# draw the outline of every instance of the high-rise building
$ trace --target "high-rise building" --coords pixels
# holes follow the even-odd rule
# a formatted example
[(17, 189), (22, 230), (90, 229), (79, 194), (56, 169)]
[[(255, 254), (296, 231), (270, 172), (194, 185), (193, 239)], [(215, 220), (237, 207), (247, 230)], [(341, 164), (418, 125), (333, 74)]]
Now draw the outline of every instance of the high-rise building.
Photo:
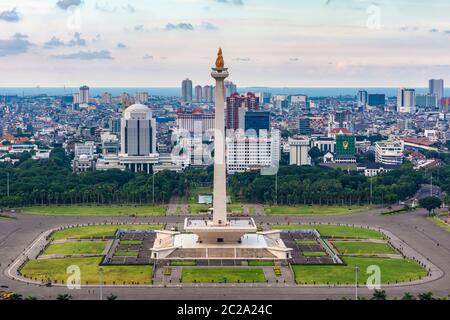
[(225, 81), (225, 98), (231, 97), (233, 94), (237, 93), (237, 87), (233, 82), (229, 81)]
[(357, 97), (358, 105), (359, 108), (366, 108), (366, 105), (367, 107), (369, 101), (368, 100), (368, 92), (363, 90), (359, 91), (358, 91)]
[(403, 162), (403, 155), (404, 147), (403, 143), (399, 142), (391, 141), (381, 141), (376, 143), (375, 152), (376, 163), (381, 163), (387, 165), (401, 165)]
[(245, 131), (252, 130), (254, 130), (258, 136), (261, 130), (265, 130), (268, 132), (270, 129), (270, 112), (254, 111), (247, 111), (245, 114)]
[(111, 133), (116, 134), (120, 134), (121, 130), (121, 120), (118, 118), (113, 118), (109, 120), (109, 125), (111, 132)]
[(102, 94), (101, 101), (102, 104), (111, 104), (112, 102), (112, 95), (109, 93), (106, 92)]
[(227, 170), (229, 174), (278, 166), (280, 158), (280, 135), (278, 130), (270, 131), (267, 135), (258, 137), (252, 136), (248, 136), (244, 134), (227, 135), (226, 140), (226, 158)]
[(179, 130), (193, 134), (203, 134), (214, 129), (214, 123), (215, 117), (214, 113), (205, 113), (202, 108), (196, 108), (191, 112), (182, 109), (178, 110), (176, 114), (176, 123)]
[(80, 97), (80, 93), (74, 93), (73, 96), (73, 103), (75, 104), (79, 104), (81, 103), (80, 100), (81, 102)]
[(311, 121), (310, 117), (301, 117), (299, 120), (299, 134), (302, 135), (310, 136), (312, 133), (311, 125)]
[(436, 95), (439, 102), (441, 101), (441, 100), (444, 96), (444, 80), (442, 79), (432, 79), (430, 80), (429, 81), (429, 94), (431, 94)]
[(203, 90), (201, 86), (199, 85), (195, 87), (195, 102), (202, 102), (203, 100)]
[(183, 102), (192, 102), (193, 92), (193, 85), (191, 80), (187, 79), (186, 79), (182, 81), (182, 98)]
[(247, 93), (247, 95), (240, 95), (236, 92), (226, 99), (227, 103), (226, 116), (226, 128), (235, 130), (240, 129), (244, 129), (245, 123), (245, 112), (250, 111), (259, 111), (259, 98), (255, 94), (251, 93)]
[(368, 97), (368, 105), (373, 107), (377, 107), (384, 106), (386, 103), (386, 98), (385, 94), (369, 94)]
[(311, 158), (309, 154), (311, 147), (311, 143), (310, 139), (305, 138), (301, 137), (296, 137), (292, 138), (289, 138), (290, 164), (291, 165), (303, 166), (306, 165), (311, 165)]
[(202, 88), (202, 93), (203, 101), (207, 103), (210, 103), (214, 101), (214, 86), (208, 85), (207, 85)]
[(124, 164), (127, 169), (134, 172), (145, 172), (150, 173), (152, 165), (158, 162), (158, 156), (156, 153), (156, 121), (152, 116), (152, 112), (147, 106), (140, 104), (136, 104), (125, 109), (121, 123), (121, 152), (119, 156), (121, 164)]
[(416, 99), (415, 90), (413, 89), (408, 89), (402, 88), (398, 90), (397, 101), (397, 111), (400, 113), (415, 113), (416, 111)]
[(80, 104), (88, 104), (90, 100), (90, 90), (88, 86), (83, 86), (79, 88), (80, 99)]
[(137, 103), (144, 104), (148, 103), (149, 97), (149, 96), (148, 92), (138, 92), (140, 93), (136, 93), (135, 98), (135, 102)]
[(433, 94), (422, 94), (416, 96), (416, 106), (420, 108), (425, 108), (438, 109), (439, 107), (438, 99), (437, 95)]
[(134, 104), (135, 103), (135, 99), (129, 94), (125, 92), (120, 96), (120, 100), (123, 108), (126, 108)]

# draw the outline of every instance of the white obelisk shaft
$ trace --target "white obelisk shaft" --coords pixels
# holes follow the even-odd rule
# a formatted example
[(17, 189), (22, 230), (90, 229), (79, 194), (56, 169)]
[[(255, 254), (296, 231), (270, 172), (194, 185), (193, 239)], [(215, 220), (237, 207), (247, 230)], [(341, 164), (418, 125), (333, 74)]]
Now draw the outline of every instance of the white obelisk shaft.
[(226, 69), (221, 70), (213, 69), (212, 76), (216, 81), (215, 96), (215, 136), (214, 159), (214, 181), (213, 204), (213, 221), (214, 225), (227, 225), (226, 191), (226, 173), (225, 150), (225, 92), (224, 81), (229, 75)]

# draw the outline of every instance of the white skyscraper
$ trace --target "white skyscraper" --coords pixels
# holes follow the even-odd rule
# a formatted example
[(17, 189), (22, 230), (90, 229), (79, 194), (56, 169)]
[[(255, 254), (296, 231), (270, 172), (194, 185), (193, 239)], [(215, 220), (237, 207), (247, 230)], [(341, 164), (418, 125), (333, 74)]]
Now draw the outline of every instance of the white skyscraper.
[(444, 80), (442, 79), (432, 79), (430, 80), (429, 81), (429, 93), (432, 94), (436, 95), (438, 100), (438, 104), (440, 107), (441, 101), (441, 100), (444, 96)]
[(120, 162), (125, 165), (126, 168), (134, 172), (145, 172), (150, 173), (150, 167), (158, 161), (158, 156), (156, 153), (156, 121), (152, 116), (152, 112), (147, 106), (140, 104), (136, 104), (127, 108), (124, 113), (121, 123), (121, 143)]
[(407, 89), (403, 88), (398, 90), (397, 101), (397, 111), (400, 113), (415, 113), (416, 111), (416, 101), (415, 90), (413, 89)]
[(192, 102), (193, 90), (193, 84), (191, 80), (187, 79), (184, 79), (182, 83), (182, 100), (185, 102)]

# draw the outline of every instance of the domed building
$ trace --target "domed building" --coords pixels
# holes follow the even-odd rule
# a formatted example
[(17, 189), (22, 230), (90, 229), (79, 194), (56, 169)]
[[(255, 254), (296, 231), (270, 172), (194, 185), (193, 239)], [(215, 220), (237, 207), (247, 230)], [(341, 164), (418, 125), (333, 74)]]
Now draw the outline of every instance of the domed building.
[(125, 109), (121, 122), (121, 151), (119, 155), (120, 161), (125, 167), (127, 169), (133, 172), (143, 172), (150, 173), (152, 165), (156, 164), (158, 161), (158, 155), (156, 149), (156, 122), (149, 107), (142, 104), (134, 104)]

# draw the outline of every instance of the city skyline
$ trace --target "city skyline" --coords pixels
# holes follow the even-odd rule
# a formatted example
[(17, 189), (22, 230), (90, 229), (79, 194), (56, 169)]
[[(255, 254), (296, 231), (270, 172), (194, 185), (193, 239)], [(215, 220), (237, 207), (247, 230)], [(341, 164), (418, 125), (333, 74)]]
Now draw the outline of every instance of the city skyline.
[[(7, 77), (0, 79), (0, 87), (76, 87), (86, 82), (93, 87), (178, 87), (181, 79), (188, 77), (201, 85), (211, 84), (204, 72), (216, 47), (222, 46), (227, 59), (226, 63), (233, 71), (233, 81), (241, 86), (298, 87), (425, 87), (427, 79), (440, 78), (450, 82), (450, 59), (446, 55), (450, 27), (445, 14), (450, 5), (444, 1), (425, 3), (418, 1), (379, 1), (376, 6), (370, 1), (322, 1), (315, 3), (287, 0), (281, 1), (227, 0), (154, 1), (151, 6), (140, 0), (120, 1), (26, 0), (18, 4), (0, 0), (0, 66)], [(34, 27), (44, 19), (47, 26), (41, 30)]]

